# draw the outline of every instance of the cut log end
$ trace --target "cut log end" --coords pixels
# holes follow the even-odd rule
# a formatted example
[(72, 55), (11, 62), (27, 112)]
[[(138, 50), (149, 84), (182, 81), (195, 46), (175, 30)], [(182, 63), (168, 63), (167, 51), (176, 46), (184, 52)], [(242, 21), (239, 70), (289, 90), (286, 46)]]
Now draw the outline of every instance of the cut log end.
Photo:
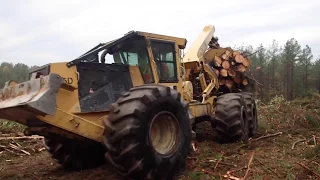
[(219, 70), (215, 69), (214, 71), (217, 76), (219, 76)]
[(235, 61), (238, 63), (242, 63), (244, 58), (243, 57), (241, 54), (239, 54), (235, 56)]
[(245, 72), (246, 71), (246, 67), (244, 65), (240, 64), (239, 66), (238, 64), (237, 70), (241, 72)]
[(226, 69), (221, 69), (220, 72), (221, 76), (226, 77), (228, 76), (228, 73)]
[(225, 60), (227, 61), (223, 61), (222, 63), (222, 67), (227, 70), (230, 68), (230, 64), (229, 61)]
[(228, 68), (228, 75), (232, 77), (235, 77), (237, 73), (236, 72), (236, 71), (230, 68), (229, 70)]

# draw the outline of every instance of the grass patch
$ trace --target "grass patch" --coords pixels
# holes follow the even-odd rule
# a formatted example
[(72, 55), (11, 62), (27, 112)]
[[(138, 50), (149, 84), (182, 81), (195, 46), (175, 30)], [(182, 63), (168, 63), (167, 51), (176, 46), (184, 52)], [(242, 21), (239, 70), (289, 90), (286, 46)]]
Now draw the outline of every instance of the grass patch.
[(320, 146), (318, 145), (317, 145), (313, 148), (309, 148), (305, 150), (304, 155), (306, 159), (312, 159), (318, 157), (320, 152)]
[(317, 120), (317, 116), (316, 118), (313, 113), (309, 111), (306, 111), (305, 114), (304, 113), (307, 123), (307, 125), (311, 128), (319, 129), (320, 127), (320, 122), (318, 118)]
[(23, 132), (25, 128), (25, 126), (21, 124), (11, 121), (5, 120), (0, 119), (0, 132), (4, 134), (7, 133)]

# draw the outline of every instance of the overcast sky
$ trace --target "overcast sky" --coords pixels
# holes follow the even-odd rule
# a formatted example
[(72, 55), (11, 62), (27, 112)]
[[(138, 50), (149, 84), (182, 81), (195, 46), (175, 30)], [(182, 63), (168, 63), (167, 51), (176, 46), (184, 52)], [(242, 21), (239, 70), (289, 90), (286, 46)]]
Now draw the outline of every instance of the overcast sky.
[(257, 45), (261, 43), (268, 45), (276, 38), (282, 46), (289, 38), (296, 38), (303, 46), (307, 44), (311, 46), (314, 56), (319, 58), (320, 52), (320, 23), (319, 19), (320, 0), (314, 0), (279, 0), (277, 4), (275, 0), (240, 0), (216, 1), (212, 0), (192, 1), (188, 2), (175, 0), (148, 1), (138, 0), (133, 1), (81, 0), (45, 0), (1, 0), (0, 13), (0, 62), (7, 61), (15, 63), (22, 62), (29, 65), (42, 65), (50, 62), (63, 61), (69, 61), (79, 56), (101, 42), (106, 42), (119, 37), (131, 30), (138, 30), (187, 38), (189, 46), (205, 26), (211, 24), (215, 26), (216, 30), (215, 36), (219, 37), (220, 44), (224, 46)]

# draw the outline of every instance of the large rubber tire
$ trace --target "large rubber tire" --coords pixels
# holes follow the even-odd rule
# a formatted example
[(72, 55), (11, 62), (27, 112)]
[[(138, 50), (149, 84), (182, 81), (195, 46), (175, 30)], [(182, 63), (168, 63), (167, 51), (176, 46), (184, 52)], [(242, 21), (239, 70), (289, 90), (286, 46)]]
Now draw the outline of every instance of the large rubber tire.
[(100, 143), (89, 140), (76, 140), (64, 138), (46, 137), (43, 141), (45, 147), (55, 161), (62, 165), (67, 169), (74, 170), (80, 170), (94, 168), (100, 166), (106, 162), (104, 155), (106, 151), (103, 145)]
[(257, 110), (255, 101), (253, 97), (252, 93), (246, 92), (241, 92), (241, 94), (243, 94), (247, 107), (248, 121), (249, 131), (248, 133), (249, 137), (253, 137), (257, 132), (258, 128), (258, 123)]
[(247, 116), (246, 105), (244, 99), (242, 95), (238, 93), (230, 93), (219, 96), (217, 99), (215, 109), (215, 127), (217, 134), (217, 138), (220, 143), (232, 143), (238, 141), (242, 141), (247, 142), (248, 138), (248, 127)]
[[(145, 85), (133, 88), (128, 92), (123, 93), (116, 102), (112, 104), (110, 113), (108, 117), (104, 122), (105, 127), (104, 140), (104, 144), (108, 150), (105, 156), (109, 161), (119, 172), (123, 176), (135, 179), (171, 179), (185, 167), (187, 157), (190, 150), (192, 137), (191, 133), (190, 118), (188, 111), (188, 104), (181, 99), (181, 95), (177, 91), (165, 86), (157, 85)], [(169, 154), (165, 155), (156, 150), (151, 141), (153, 136), (149, 132), (152, 121), (155, 117), (164, 112), (172, 115), (171, 118), (162, 118), (158, 128), (158, 140), (168, 135), (171, 137), (177, 136), (172, 143), (176, 146)], [(159, 143), (158, 145), (166, 146), (166, 142)], [(175, 124), (176, 121), (176, 129), (168, 124)], [(160, 131), (165, 132), (162, 135)]]

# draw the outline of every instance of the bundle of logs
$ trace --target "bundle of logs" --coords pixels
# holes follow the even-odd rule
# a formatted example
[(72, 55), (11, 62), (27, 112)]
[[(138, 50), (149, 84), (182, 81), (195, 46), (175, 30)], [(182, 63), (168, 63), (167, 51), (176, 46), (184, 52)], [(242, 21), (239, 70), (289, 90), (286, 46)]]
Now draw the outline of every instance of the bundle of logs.
[(209, 64), (213, 69), (217, 75), (218, 77), (220, 86), (224, 85), (230, 89), (235, 89), (233, 88), (241, 89), (248, 85), (248, 81), (247, 77), (245, 73), (247, 69), (250, 65), (250, 60), (238, 50), (234, 50), (229, 47), (225, 48), (215, 47), (217, 48), (210, 48), (206, 51), (205, 56), (205, 63)]

